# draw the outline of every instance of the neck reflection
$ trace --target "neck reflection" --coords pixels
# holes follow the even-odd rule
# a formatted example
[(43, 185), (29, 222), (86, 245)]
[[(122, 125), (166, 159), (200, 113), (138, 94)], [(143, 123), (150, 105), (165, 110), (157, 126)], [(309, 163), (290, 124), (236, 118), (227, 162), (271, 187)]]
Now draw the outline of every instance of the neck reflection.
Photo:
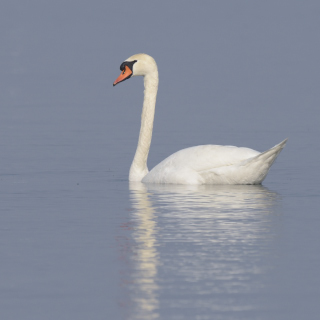
[(159, 303), (157, 297), (158, 286), (157, 283), (157, 268), (159, 260), (156, 244), (156, 238), (157, 228), (155, 216), (155, 211), (146, 188), (141, 182), (131, 182), (130, 185), (131, 198), (132, 206), (134, 210), (132, 214), (135, 221), (135, 227), (132, 236), (135, 242), (133, 258), (135, 265), (133, 275), (133, 281), (136, 285), (135, 287), (133, 300), (135, 304), (135, 317), (138, 319), (157, 319), (158, 315), (156, 311), (159, 307)]

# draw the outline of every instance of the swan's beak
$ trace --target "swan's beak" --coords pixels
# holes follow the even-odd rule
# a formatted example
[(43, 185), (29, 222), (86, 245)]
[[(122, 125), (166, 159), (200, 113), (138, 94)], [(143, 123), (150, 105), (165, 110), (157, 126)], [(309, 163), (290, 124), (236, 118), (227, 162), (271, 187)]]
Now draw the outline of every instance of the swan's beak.
[(126, 65), (123, 71), (118, 78), (114, 81), (113, 86), (114, 86), (119, 83), (131, 77), (133, 73), (132, 73), (131, 69), (127, 66)]

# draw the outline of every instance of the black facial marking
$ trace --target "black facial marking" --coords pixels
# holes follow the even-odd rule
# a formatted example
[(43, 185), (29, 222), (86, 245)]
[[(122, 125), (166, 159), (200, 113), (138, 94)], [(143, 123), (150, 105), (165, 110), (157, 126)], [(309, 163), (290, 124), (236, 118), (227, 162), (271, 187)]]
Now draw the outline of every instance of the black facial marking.
[(125, 66), (128, 66), (132, 72), (132, 69), (135, 62), (137, 62), (137, 60), (133, 60), (135, 61), (127, 61), (123, 62), (120, 66), (120, 70), (123, 71), (125, 68)]

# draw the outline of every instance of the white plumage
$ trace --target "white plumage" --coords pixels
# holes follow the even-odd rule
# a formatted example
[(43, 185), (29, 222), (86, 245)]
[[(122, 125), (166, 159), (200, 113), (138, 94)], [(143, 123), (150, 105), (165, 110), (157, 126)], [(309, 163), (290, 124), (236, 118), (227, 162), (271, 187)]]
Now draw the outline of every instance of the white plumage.
[(141, 181), (145, 183), (197, 184), (261, 184), (274, 161), (286, 143), (287, 139), (269, 150), (262, 153), (248, 148), (240, 148), (232, 146), (208, 145), (203, 145), (184, 149), (177, 152), (168, 157), (156, 166), (149, 172), (147, 166), (147, 160), (151, 142), (155, 108), (158, 85), (158, 72), (156, 63), (152, 57), (145, 54), (137, 54), (127, 59), (121, 66), (122, 73), (114, 83), (114, 85), (133, 76), (140, 75), (144, 76), (144, 84), (145, 88), (140, 133), (137, 149), (130, 169), (129, 178), (130, 181)]

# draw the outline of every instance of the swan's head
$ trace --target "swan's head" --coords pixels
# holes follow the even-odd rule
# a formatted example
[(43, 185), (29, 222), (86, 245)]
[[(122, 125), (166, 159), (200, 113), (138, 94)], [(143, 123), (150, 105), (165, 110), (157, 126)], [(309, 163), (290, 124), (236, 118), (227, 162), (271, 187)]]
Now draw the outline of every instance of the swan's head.
[(125, 60), (120, 66), (120, 70), (122, 71), (119, 77), (114, 81), (113, 86), (132, 77), (133, 76), (146, 76), (153, 73), (158, 73), (157, 68), (157, 66), (155, 60), (150, 56), (146, 54), (136, 54)]

